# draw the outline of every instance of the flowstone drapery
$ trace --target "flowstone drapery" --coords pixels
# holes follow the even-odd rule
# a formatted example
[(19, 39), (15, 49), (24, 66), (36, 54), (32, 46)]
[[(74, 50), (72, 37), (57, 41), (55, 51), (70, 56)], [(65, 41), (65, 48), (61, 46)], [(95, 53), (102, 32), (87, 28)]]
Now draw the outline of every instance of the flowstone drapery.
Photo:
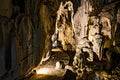
[(64, 4), (61, 2), (59, 9), (57, 12), (56, 27), (56, 29), (54, 35), (52, 37), (53, 46), (55, 46), (55, 44), (56, 40), (60, 41), (64, 50), (74, 50), (74, 40), (73, 35), (74, 37), (73, 32), (73, 26), (72, 28), (73, 24), (73, 5), (71, 1), (69, 1)]

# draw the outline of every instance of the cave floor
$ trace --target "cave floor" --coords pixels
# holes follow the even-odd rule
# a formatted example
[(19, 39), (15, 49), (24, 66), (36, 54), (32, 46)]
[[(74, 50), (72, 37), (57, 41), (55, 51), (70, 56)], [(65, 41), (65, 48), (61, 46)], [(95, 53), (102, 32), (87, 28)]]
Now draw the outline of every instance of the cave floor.
[[(74, 55), (71, 55), (71, 52), (66, 52), (59, 48), (54, 48), (56, 49), (52, 49), (52, 55), (48, 61), (44, 62), (43, 63), (43, 64), (38, 66), (36, 69), (36, 73), (30, 77), (25, 79), (26, 80), (75, 80), (74, 75), (75, 74), (73, 74), (64, 68), (59, 68), (61, 69), (56, 68), (56, 62), (58, 61), (62, 61), (64, 64), (64, 66), (71, 63), (72, 59), (71, 61), (71, 57)], [(120, 80), (120, 60), (118, 60), (118, 63), (114, 69), (110, 69), (109, 71), (104, 70), (107, 68), (103, 65), (105, 61), (99, 62), (97, 62), (97, 61), (93, 63), (98, 64), (93, 72), (96, 72), (94, 73), (89, 74), (88, 79), (93, 80), (95, 80), (96, 76), (99, 75), (99, 77), (105, 77), (106, 79), (105, 75), (106, 77), (106, 74), (108, 79), (105, 80)], [(67, 73), (69, 72), (69, 74), (66, 75), (66, 73)], [(114, 59), (113, 59), (113, 60), (117, 61)], [(67, 78), (64, 77), (67, 76)], [(102, 65), (104, 66), (99, 66)], [(116, 65), (111, 65), (114, 66)], [(106, 73), (109, 72), (111, 73)], [(82, 78), (81, 80), (83, 80)], [(101, 80), (100, 78), (99, 80)], [(102, 68), (104, 69), (101, 69)], [(39, 73), (41, 74), (38, 74)]]
[(66, 72), (66, 69), (64, 68), (60, 68), (56, 67), (56, 62), (61, 61), (59, 62), (63, 62), (62, 66), (64, 67), (65, 65), (69, 64), (69, 59), (70, 59), (68, 55), (61, 49), (59, 48), (54, 48), (56, 49), (52, 49), (52, 55), (49, 60), (45, 62), (41, 65), (38, 66), (36, 70), (36, 73), (32, 76), (26, 79), (27, 80), (62, 80), (63, 77)]

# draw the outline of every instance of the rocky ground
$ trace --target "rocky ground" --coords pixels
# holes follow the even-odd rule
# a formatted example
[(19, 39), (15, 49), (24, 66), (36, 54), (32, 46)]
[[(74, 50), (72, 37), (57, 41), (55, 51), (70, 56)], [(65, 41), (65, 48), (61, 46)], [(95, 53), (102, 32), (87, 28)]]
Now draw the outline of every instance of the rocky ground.
[(44, 64), (40, 65), (42, 64), (38, 65), (39, 66), (34, 69), (36, 69), (36, 73), (32, 76), (25, 79), (27, 80), (49, 80), (47, 79), (52, 80), (62, 80), (64, 75), (65, 75), (66, 71), (65, 68), (65, 64), (66, 66), (69, 62), (69, 56), (60, 49), (56, 48), (57, 49), (52, 49), (52, 55), (50, 59), (47, 61), (42, 63)]

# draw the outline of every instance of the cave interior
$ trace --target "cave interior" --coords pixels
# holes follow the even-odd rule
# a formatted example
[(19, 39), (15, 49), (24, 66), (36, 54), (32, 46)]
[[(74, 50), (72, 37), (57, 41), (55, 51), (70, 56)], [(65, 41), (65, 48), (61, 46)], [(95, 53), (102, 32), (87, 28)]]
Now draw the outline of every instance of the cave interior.
[(120, 80), (120, 28), (119, 30), (120, 24), (120, 0), (0, 0), (0, 64), (0, 80)]

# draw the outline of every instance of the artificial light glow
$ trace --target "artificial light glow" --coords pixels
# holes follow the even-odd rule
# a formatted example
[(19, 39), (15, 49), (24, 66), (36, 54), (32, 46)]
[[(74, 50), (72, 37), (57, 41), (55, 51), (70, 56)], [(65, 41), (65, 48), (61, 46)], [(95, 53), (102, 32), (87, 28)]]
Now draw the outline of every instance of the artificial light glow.
[(37, 72), (35, 73), (40, 74), (49, 74), (50, 73), (50, 69), (46, 68), (41, 68), (35, 71)]
[(42, 68), (36, 69), (36, 74), (51, 75), (53, 76), (53, 75), (57, 76), (61, 76), (60, 77), (64, 75), (66, 71), (67, 70), (62, 69), (58, 69), (47, 67)]

